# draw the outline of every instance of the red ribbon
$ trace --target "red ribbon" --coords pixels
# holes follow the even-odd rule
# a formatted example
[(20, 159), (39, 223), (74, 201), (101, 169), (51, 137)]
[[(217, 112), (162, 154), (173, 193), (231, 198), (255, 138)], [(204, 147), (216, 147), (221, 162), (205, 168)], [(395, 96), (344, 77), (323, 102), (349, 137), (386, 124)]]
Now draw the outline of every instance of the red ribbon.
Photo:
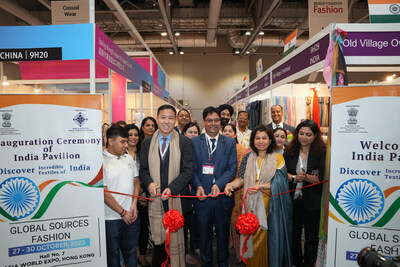
[(243, 254), (247, 251), (248, 247), (247, 246), (247, 242), (250, 236), (251, 235), (247, 235), (247, 237), (245, 238), (243, 246), (241, 252), (241, 258), (244, 263), (247, 264), (247, 259), (243, 257)]
[(128, 196), (140, 198), (152, 201), (154, 200), (153, 198), (149, 198), (141, 196), (134, 195), (132, 194), (128, 194), (114, 191), (106, 190), (103, 191), (105, 192), (115, 194), (123, 195)]
[[(264, 191), (260, 190), (262, 192), (270, 196), (271, 197), (280, 195), (292, 192), (293, 191), (300, 190), (309, 187), (328, 182), (330, 180), (326, 180), (316, 183), (312, 184), (299, 188), (279, 193), (274, 195), (270, 195), (270, 194)], [(152, 201), (155, 200), (152, 198), (147, 198), (142, 196), (132, 195), (134, 194), (129, 194), (113, 191), (108, 190), (104, 190), (104, 192), (105, 192), (122, 195), (135, 197), (145, 199)], [(164, 195), (172, 197), (189, 198), (200, 198), (199, 196), (185, 195), (178, 195), (166, 194)], [(209, 194), (210, 195), (206, 195), (203, 197), (211, 197), (225, 194), (225, 192), (221, 192), (221, 193), (213, 195)], [(162, 196), (162, 194), (157, 194), (158, 196)]]
[(167, 211), (163, 219), (162, 220), (164, 227), (166, 230), (166, 234), (165, 249), (168, 256), (164, 263), (162, 263), (162, 267), (168, 266), (169, 267), (171, 266), (171, 261), (168, 265), (168, 261), (171, 257), (170, 250), (170, 240), (171, 232), (177, 232), (179, 228), (183, 227), (184, 225), (184, 219), (183, 217), (178, 210), (174, 209), (170, 209), (172, 210)]

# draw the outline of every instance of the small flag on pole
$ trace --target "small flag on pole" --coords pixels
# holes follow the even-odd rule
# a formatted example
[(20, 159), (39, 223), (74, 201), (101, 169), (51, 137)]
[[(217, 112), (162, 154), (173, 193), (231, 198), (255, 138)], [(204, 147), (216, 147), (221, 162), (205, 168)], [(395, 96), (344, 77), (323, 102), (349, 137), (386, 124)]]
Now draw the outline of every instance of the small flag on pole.
[(368, 1), (370, 20), (371, 23), (399, 23), (400, 21), (400, 0), (368, 0)]
[(297, 36), (298, 29), (297, 29), (289, 35), (285, 40), (284, 52), (283, 56), (285, 57), (286, 56), (290, 53), (295, 49), (295, 47)]
[(247, 84), (247, 76), (244, 76), (243, 81), (242, 88), (245, 88)]

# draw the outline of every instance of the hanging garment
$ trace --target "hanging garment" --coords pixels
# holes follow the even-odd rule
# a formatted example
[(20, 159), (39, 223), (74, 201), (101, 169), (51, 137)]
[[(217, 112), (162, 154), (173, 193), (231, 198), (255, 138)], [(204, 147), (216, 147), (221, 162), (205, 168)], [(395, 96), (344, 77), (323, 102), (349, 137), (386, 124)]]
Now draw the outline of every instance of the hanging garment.
[(254, 126), (261, 124), (262, 110), (262, 105), (261, 101), (255, 101), (254, 104), (254, 124), (255, 122)]
[(324, 97), (318, 97), (319, 107), (320, 114), (319, 118), (320, 122), (321, 125), (319, 126), (323, 127), (322, 123), (323, 119), (324, 114), (325, 115), (323, 111), (324, 111), (323, 109)]
[(270, 99), (264, 99), (263, 101), (262, 99), (261, 110), (261, 122), (265, 124), (266, 124), (270, 123), (271, 119), (270, 112), (270, 104), (269, 106)]
[(323, 115), (321, 121), (321, 126), (326, 127), (330, 126), (329, 125), (329, 109), (330, 97), (323, 97), (323, 105), (322, 109), (323, 111)]
[(319, 103), (318, 99), (317, 90), (314, 88), (311, 89), (314, 91), (313, 102), (313, 114), (312, 118), (317, 124), (320, 128), (320, 120)]
[(313, 109), (312, 103), (313, 101), (313, 97), (309, 96), (308, 95), (306, 102), (307, 106), (306, 113), (306, 118), (311, 120), (312, 119)]
[(287, 97), (287, 101), (288, 119), (288, 124), (294, 126), (296, 125), (296, 97), (290, 96), (291, 97)]
[(296, 115), (295, 122), (293, 125), (293, 126), (297, 126), (301, 121), (306, 119), (307, 117), (307, 97), (299, 96), (295, 98), (296, 100), (296, 107), (295, 111)]

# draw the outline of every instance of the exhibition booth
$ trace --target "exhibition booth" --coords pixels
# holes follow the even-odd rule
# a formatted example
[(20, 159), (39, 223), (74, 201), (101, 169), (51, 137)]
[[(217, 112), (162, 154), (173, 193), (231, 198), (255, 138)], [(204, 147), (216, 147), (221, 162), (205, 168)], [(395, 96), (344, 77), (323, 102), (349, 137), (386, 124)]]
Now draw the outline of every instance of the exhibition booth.
[[(356, 71), (365, 74), (365, 82), (360, 84), (367, 84), (370, 80), (367, 73), (376, 72), (390, 72), (394, 73), (400, 71), (400, 57), (399, 24), (388, 24), (332, 24), (314, 36), (287, 56), (270, 67), (254, 80), (245, 88), (228, 100), (229, 104), (233, 105), (236, 111), (247, 110), (252, 114), (257, 114), (251, 116), (251, 126), (261, 123), (270, 123), (269, 109), (272, 105), (279, 104), (284, 107), (284, 122), (295, 126), (303, 119), (316, 119), (312, 116), (314, 108), (318, 107), (319, 119), (323, 132), (327, 133), (329, 114), (330, 90), (324, 81), (312, 82), (318, 75), (322, 78), (322, 71), (324, 67), (326, 54), (328, 49), (332, 30), (339, 28), (347, 32), (349, 38), (343, 41), (343, 50), (348, 72)], [(318, 98), (318, 103), (313, 103), (314, 96)], [(350, 79), (349, 84), (356, 85)]]
[(70, 25), (63, 25), (8, 27), (0, 27), (0, 34), (9, 38), (3, 38), (0, 42), (1, 53), (0, 62), (6, 62), (11, 67), (5, 68), (3, 63), (1, 67), (1, 81), (7, 80), (8, 85), (1, 84), (1, 93), (32, 93), (41, 94), (98, 93), (102, 94), (102, 121), (107, 123), (125, 120), (129, 123), (135, 122), (135, 114), (141, 113), (145, 116), (153, 116), (156, 109), (162, 104), (171, 103), (178, 109), (182, 106), (169, 96), (168, 87), (168, 78), (165, 72), (154, 58), (150, 56), (135, 58), (130, 57), (116, 45), (94, 24), (72, 24)]

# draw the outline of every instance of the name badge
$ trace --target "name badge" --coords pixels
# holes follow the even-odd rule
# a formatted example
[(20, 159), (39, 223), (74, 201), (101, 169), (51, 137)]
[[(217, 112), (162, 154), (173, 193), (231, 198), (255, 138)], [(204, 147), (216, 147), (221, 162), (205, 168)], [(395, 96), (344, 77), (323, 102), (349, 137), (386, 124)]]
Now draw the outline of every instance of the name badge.
[(203, 165), (203, 174), (213, 175), (214, 170), (214, 166), (212, 165)]

